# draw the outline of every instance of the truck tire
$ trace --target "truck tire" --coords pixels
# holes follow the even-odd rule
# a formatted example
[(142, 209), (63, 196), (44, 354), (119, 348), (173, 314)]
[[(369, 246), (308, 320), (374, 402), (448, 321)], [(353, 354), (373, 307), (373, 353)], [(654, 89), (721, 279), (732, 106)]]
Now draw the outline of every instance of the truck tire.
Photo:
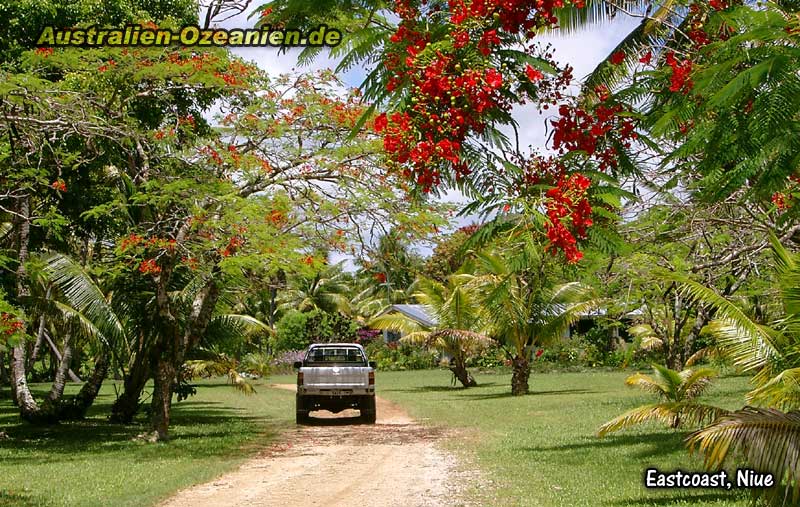
[(296, 396), (296, 424), (307, 424), (310, 420), (309, 411), (306, 409), (304, 401), (301, 396)]
[(363, 422), (369, 424), (375, 424), (376, 420), (376, 411), (375, 396), (367, 396), (359, 403), (360, 417)]

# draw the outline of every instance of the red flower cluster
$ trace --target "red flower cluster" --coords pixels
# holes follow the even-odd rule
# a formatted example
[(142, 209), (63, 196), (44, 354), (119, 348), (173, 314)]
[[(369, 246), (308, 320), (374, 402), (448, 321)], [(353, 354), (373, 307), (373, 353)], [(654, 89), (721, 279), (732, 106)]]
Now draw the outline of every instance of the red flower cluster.
[(144, 259), (140, 264), (138, 269), (141, 273), (146, 274), (151, 274), (155, 275), (161, 273), (161, 267), (157, 263), (155, 259)]
[[(552, 247), (563, 250), (569, 263), (574, 263), (580, 260), (584, 255), (576, 247), (576, 237), (583, 238), (586, 234), (586, 228), (592, 226), (591, 214), (592, 210), (586, 195), (591, 182), (588, 178), (581, 174), (575, 173), (568, 178), (559, 180), (558, 185), (547, 192), (547, 214), (549, 221), (546, 227), (548, 238)], [(564, 224), (565, 220), (571, 224), (572, 231)]]
[(35, 53), (45, 58), (53, 54), (54, 50), (54, 48), (50, 47), (40, 47), (35, 50)]
[(426, 192), (440, 183), (439, 164), (450, 164), (458, 177), (468, 174), (468, 167), (460, 160), (460, 149), (470, 131), (482, 132), (485, 127), (484, 115), (491, 109), (501, 106), (504, 101), (501, 97), (500, 90), (503, 85), (503, 75), (493, 67), (483, 71), (471, 69), (457, 75), (460, 64), (454, 62), (453, 58), (440, 55), (420, 71), (412, 73), (411, 84), (414, 95), (410, 111), (396, 112), (389, 116), (383, 113), (375, 119), (375, 131), (384, 134), (384, 148), (396, 163), (403, 165), (410, 162), (410, 166), (403, 171), (404, 177), (413, 178)]
[(720, 11), (728, 8), (729, 6), (728, 2), (724, 0), (709, 0), (709, 5), (714, 9), (718, 11)]
[[(427, 49), (431, 40), (423, 16), (432, 15), (433, 11), (427, 9), (423, 15), (415, 2), (408, 0), (396, 0), (394, 9), (401, 21), (384, 56), (384, 62), (390, 74), (386, 87), (391, 92), (401, 87), (409, 90), (411, 98), (392, 114), (382, 114), (375, 120), (375, 130), (384, 136), (384, 147), (392, 161), (405, 177), (412, 180), (426, 192), (440, 184), (442, 171), (446, 171), (458, 179), (470, 172), (460, 153), (469, 134), (483, 132), (489, 122), (499, 114), (509, 114), (515, 95), (522, 103), (532, 92), (529, 83), (536, 83), (537, 89), (545, 90), (544, 74), (529, 64), (509, 71), (492, 55), (493, 49), (501, 44), (504, 36), (523, 34), (532, 38), (534, 28), (555, 23), (554, 9), (567, 5), (564, 0), (452, 0), (448, 3), (450, 28), (447, 38), (452, 41), (452, 50), (443, 49), (434, 53)], [(484, 59), (465, 58), (476, 50)], [(516, 82), (524, 92), (518, 93), (513, 89)], [(583, 0), (571, 2), (582, 8)]]
[(535, 82), (540, 80), (544, 78), (544, 74), (540, 71), (538, 69), (534, 69), (530, 64), (527, 64), (525, 71), (526, 75), (531, 82)]
[(116, 62), (112, 59), (109, 59), (105, 64), (101, 65), (98, 69), (99, 72), (105, 72), (111, 68), (116, 66)]
[(618, 51), (614, 53), (613, 53), (610, 58), (610, 62), (614, 65), (620, 65), (625, 62), (626, 54), (622, 51)]
[(173, 239), (167, 239), (155, 237), (151, 237), (146, 239), (134, 233), (122, 239), (120, 243), (120, 249), (123, 253), (133, 247), (141, 246), (146, 249), (152, 249), (173, 252), (176, 246), (176, 241)]
[[(557, 25), (558, 21), (554, 10), (564, 7), (568, 3), (564, 0), (474, 0), (470, 1), (460, 0), (450, 0), (449, 5), (451, 15), (450, 19), (451, 23), (457, 26), (467, 24), (471, 19), (479, 18), (495, 17), (503, 31), (511, 33), (526, 32), (530, 33), (534, 28)], [(585, 5), (585, 0), (572, 0), (571, 4), (582, 9)]]
[(67, 188), (66, 183), (61, 179), (59, 179), (51, 183), (51, 187), (56, 190), (60, 192), (66, 192)]
[(286, 215), (283, 211), (279, 210), (272, 210), (267, 217), (267, 221), (268, 221), (277, 227), (282, 227), (287, 221)]
[(577, 106), (564, 104), (559, 107), (559, 118), (550, 122), (554, 126), (553, 141), (553, 149), (558, 150), (561, 155), (568, 152), (583, 151), (587, 156), (595, 158), (598, 162), (600, 170), (617, 167), (617, 150), (607, 137), (612, 131), (617, 135), (620, 143), (626, 147), (630, 147), (630, 141), (637, 138), (633, 122), (629, 119), (619, 117), (624, 108), (619, 104), (610, 105), (606, 102), (608, 98), (607, 90), (601, 89), (597, 93), (601, 103), (591, 112)]
[(244, 237), (240, 235), (235, 235), (230, 238), (228, 243), (225, 248), (220, 250), (220, 254), (224, 257), (228, 257), (236, 253), (241, 246), (244, 245), (245, 241)]
[(381, 272), (378, 272), (373, 275), (375, 280), (379, 283), (385, 283), (387, 279), (386, 274)]
[(212, 147), (207, 145), (199, 150), (199, 153), (206, 155), (217, 165), (222, 165), (223, 161), (219, 153)]
[(123, 239), (120, 244), (120, 250), (123, 252), (134, 246), (137, 246), (142, 243), (143, 239), (142, 237), (134, 233)]
[(0, 315), (0, 333), (1, 333), (7, 336), (11, 336), (20, 331), (24, 328), (24, 322), (17, 318), (16, 316), (6, 312), (2, 312)]
[(792, 198), (787, 198), (786, 194), (779, 192), (775, 192), (770, 200), (776, 205), (777, 209), (783, 211), (789, 207), (789, 203), (788, 201)]
[(666, 54), (666, 64), (672, 68), (671, 83), (669, 90), (673, 92), (677, 92), (681, 91), (685, 94), (689, 92), (693, 87), (693, 83), (690, 77), (693, 65), (689, 59), (685, 59), (683, 62), (679, 62), (675, 57), (675, 53), (671, 51)]

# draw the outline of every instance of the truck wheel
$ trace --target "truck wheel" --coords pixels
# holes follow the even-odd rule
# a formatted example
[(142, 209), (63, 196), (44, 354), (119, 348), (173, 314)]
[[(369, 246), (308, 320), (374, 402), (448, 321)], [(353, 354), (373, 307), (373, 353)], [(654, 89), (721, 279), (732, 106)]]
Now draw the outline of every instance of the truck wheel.
[(296, 424), (307, 424), (310, 419), (309, 412), (306, 408), (303, 398), (297, 395), (296, 400)]
[(362, 421), (368, 424), (375, 424), (376, 420), (376, 407), (375, 400), (374, 396), (369, 396), (364, 398), (359, 405), (360, 413), (360, 417)]

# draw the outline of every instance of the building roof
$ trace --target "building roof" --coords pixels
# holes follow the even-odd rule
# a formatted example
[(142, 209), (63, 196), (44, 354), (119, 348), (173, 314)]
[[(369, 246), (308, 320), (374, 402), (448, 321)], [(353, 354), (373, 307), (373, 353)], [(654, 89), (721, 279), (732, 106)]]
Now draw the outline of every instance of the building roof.
[(396, 304), (387, 309), (385, 313), (395, 311), (400, 313), (426, 327), (435, 327), (438, 323), (437, 319), (432, 314), (431, 308), (427, 305), (413, 304)]

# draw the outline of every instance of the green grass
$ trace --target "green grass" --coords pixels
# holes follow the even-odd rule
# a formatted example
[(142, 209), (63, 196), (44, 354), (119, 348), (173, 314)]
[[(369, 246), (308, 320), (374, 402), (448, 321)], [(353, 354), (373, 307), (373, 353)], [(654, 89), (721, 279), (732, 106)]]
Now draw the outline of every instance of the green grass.
[[(653, 465), (661, 470), (702, 470), (702, 459), (690, 457), (682, 442), (687, 432), (669, 430), (655, 424), (643, 426), (599, 439), (593, 435), (597, 427), (626, 410), (653, 400), (651, 396), (623, 385), (626, 372), (602, 372), (534, 374), (531, 378), (531, 394), (523, 397), (510, 397), (510, 375), (477, 375), (478, 387), (468, 389), (452, 388), (448, 371), (381, 372), (377, 379), (380, 395), (406, 407), (412, 415), (429, 423), (465, 429), (449, 445), (469, 455), (484, 471), (484, 477), (495, 482), (492, 505), (549, 506), (655, 506), (678, 505), (717, 506), (744, 506), (749, 504), (743, 494), (710, 490), (678, 490), (652, 491), (643, 487), (644, 469)], [(728, 408), (742, 407), (747, 378), (721, 378), (708, 394), (709, 402)]]
[[(649, 465), (664, 470), (702, 470), (701, 459), (690, 457), (681, 443), (687, 432), (676, 432), (653, 424), (598, 439), (593, 434), (599, 425), (628, 409), (651, 400), (650, 396), (624, 386), (625, 372), (602, 372), (534, 374), (531, 379), (532, 394), (522, 397), (510, 397), (509, 375), (477, 375), (480, 386), (469, 390), (451, 387), (449, 371), (436, 370), (412, 372), (378, 372), (379, 394), (398, 403), (426, 424), (456, 428), (447, 445), (467, 458), (465, 462), (480, 468), (490, 494), (476, 495), (485, 505), (526, 506), (666, 506), (670, 505), (745, 506), (748, 500), (741, 494), (708, 490), (682, 491), (649, 491), (643, 487), (643, 471)], [(257, 385), (258, 393), (251, 397), (238, 394), (223, 382), (204, 382), (194, 398), (175, 404), (171, 443), (155, 445), (134, 439), (147, 428), (143, 418), (138, 425), (123, 427), (109, 424), (104, 420), (114, 396), (113, 386), (107, 385), (87, 421), (39, 429), (20, 422), (8, 399), (0, 400), (0, 427), (10, 438), (0, 440), (0, 505), (29, 506), (150, 505), (191, 484), (207, 481), (235, 466), (271, 440), (280, 430), (293, 425), (293, 393)], [(728, 408), (740, 408), (747, 385), (746, 377), (722, 378), (709, 393), (709, 401)], [(270, 377), (269, 382), (292, 383), (293, 376)]]
[(191, 484), (207, 481), (233, 467), (269, 441), (282, 428), (293, 423), (294, 398), (291, 392), (269, 389), (256, 383), (257, 393), (250, 397), (236, 392), (222, 381), (202, 382), (197, 395), (174, 405), (170, 443), (152, 444), (134, 438), (148, 429), (143, 417), (135, 426), (110, 425), (105, 418), (115, 397), (112, 385), (105, 385), (87, 420), (48, 427), (34, 427), (20, 422), (16, 411), (8, 399), (0, 399), (0, 428), (10, 438), (0, 439), (0, 505), (27, 506), (133, 506), (150, 505)]

